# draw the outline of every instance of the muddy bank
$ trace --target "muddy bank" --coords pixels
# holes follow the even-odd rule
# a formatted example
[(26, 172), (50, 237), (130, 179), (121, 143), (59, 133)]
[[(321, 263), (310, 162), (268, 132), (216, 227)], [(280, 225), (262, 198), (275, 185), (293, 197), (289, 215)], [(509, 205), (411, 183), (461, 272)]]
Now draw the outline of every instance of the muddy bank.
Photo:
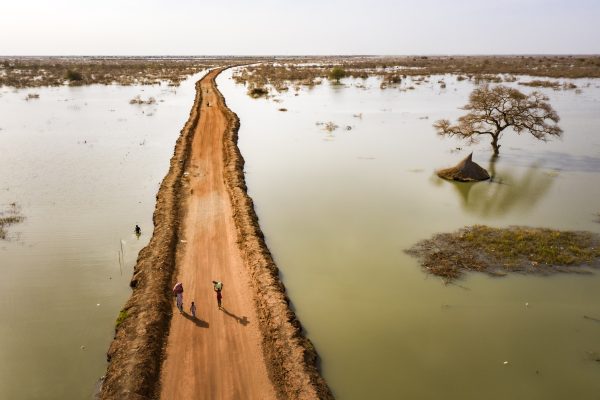
[(289, 299), (285, 293), (285, 288), (279, 277), (279, 271), (264, 240), (264, 236), (260, 228), (252, 200), (248, 195), (243, 172), (244, 160), (237, 146), (238, 134), (240, 123), (237, 115), (228, 108), (221, 93), (217, 90), (228, 120), (228, 128), (224, 136), (225, 184), (229, 193), (233, 209), (233, 216), (237, 229), (239, 246), (250, 276), (255, 295), (255, 301), (261, 334), (263, 351), (270, 377), (280, 397), (286, 399), (332, 399), (333, 395), (318, 370), (318, 356), (313, 345), (303, 334), (301, 324), (289, 307)]
[(139, 254), (130, 285), (134, 291), (119, 315), (120, 322), (116, 328), (115, 337), (107, 353), (108, 367), (99, 398), (104, 399), (148, 399), (157, 397), (157, 392), (163, 351), (172, 315), (171, 308), (171, 281), (176, 265), (176, 251), (180, 229), (179, 225), (183, 211), (180, 205), (184, 197), (182, 176), (185, 171), (194, 131), (200, 118), (201, 91), (199, 81), (196, 85), (196, 97), (189, 117), (176, 144), (169, 170), (158, 191), (155, 211), (153, 217), (154, 231), (149, 243)]

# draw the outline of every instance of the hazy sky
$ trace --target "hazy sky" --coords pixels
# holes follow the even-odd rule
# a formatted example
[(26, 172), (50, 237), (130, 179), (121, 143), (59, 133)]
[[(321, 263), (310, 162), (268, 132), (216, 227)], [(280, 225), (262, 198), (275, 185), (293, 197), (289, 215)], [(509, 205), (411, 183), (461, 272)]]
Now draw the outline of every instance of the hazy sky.
[(336, 54), (482, 54), (600, 53), (600, 0), (281, 0), (43, 0), (3, 0), (0, 10), (0, 55), (201, 55)]

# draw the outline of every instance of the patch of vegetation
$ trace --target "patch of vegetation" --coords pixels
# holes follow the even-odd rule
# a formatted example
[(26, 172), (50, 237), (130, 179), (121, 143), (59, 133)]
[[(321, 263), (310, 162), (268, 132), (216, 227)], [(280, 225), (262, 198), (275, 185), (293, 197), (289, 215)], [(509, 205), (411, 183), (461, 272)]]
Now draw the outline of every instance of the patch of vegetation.
[[(279, 57), (273, 60), (261, 60), (264, 62), (239, 68), (234, 71), (233, 77), (237, 83), (252, 84), (259, 86), (270, 85), (280, 91), (291, 86), (298, 89), (302, 86), (309, 87), (320, 84), (322, 79), (331, 78), (330, 73), (337, 67), (345, 72), (344, 76), (359, 79), (365, 79), (369, 77), (381, 77), (381, 88), (391, 88), (401, 82), (395, 82), (399, 78), (404, 79), (408, 76), (414, 77), (427, 77), (432, 75), (455, 74), (459, 81), (468, 79), (476, 83), (489, 83), (512, 82), (516, 80), (515, 75), (524, 75), (555, 78), (600, 78), (600, 55), (585, 56), (439, 56), (417, 57), (413, 56), (391, 57), (334, 57)], [(427, 82), (422, 78), (418, 81)]]
[(165, 83), (170, 86), (178, 86), (182, 80), (193, 74), (205, 69), (226, 64), (247, 61), (241, 58), (233, 60), (224, 58), (170, 57), (0, 57), (0, 86), (20, 88), (32, 87), (61, 86), (66, 82), (71, 85), (110, 84), (130, 85), (139, 84), (145, 85)]
[(71, 82), (79, 83), (83, 81), (83, 74), (77, 71), (69, 69), (66, 73), (65, 76), (66, 79)]
[(119, 314), (116, 320), (115, 327), (115, 329), (119, 329), (118, 328), (125, 320), (128, 316), (128, 313), (126, 309), (122, 309)]
[(563, 89), (564, 90), (577, 89), (577, 85), (567, 82), (552, 81), (540, 80), (531, 80), (533, 81), (521, 82), (517, 84), (521, 85), (533, 87), (538, 87), (551, 88), (555, 90)]
[(503, 81), (502, 77), (494, 74), (478, 74), (473, 77), (473, 80), (475, 84), (496, 83), (500, 83)]
[(315, 123), (315, 125), (320, 126), (322, 126), (324, 130), (328, 132), (332, 132), (339, 128), (339, 126), (332, 121), (326, 122), (321, 122), (319, 121)]
[(334, 81), (339, 84), (340, 83), (340, 79), (344, 78), (346, 75), (346, 71), (342, 68), (337, 66), (332, 68), (328, 75), (329, 79)]
[(600, 236), (589, 232), (563, 231), (548, 229), (513, 226), (508, 228), (494, 228), (486, 226), (476, 225), (464, 228), (456, 232), (439, 234), (418, 243), (405, 252), (419, 258), (424, 269), (429, 273), (442, 277), (448, 282), (460, 277), (464, 271), (475, 271), (484, 272), (494, 275), (504, 275), (508, 272), (537, 273), (546, 274), (557, 272), (588, 272), (587, 267), (600, 267)]
[(533, 87), (539, 87), (552, 88), (556, 89), (560, 87), (561, 86), (560, 82), (554, 81), (534, 80), (532, 81), (524, 82), (520, 82), (517, 84), (521, 85)]
[(146, 100), (144, 100), (139, 96), (141, 95), (138, 95), (131, 99), (129, 103), (132, 104), (147, 105), (151, 105), (156, 103), (156, 99), (154, 97), (150, 97)]
[(248, 91), (248, 93), (251, 97), (256, 98), (267, 96), (269, 92), (267, 88), (263, 87), (251, 87)]
[(22, 222), (25, 219), (23, 215), (21, 215), (20, 210), (16, 203), (12, 203), (6, 210), (0, 212), (0, 240), (7, 240), (7, 228), (11, 225)]

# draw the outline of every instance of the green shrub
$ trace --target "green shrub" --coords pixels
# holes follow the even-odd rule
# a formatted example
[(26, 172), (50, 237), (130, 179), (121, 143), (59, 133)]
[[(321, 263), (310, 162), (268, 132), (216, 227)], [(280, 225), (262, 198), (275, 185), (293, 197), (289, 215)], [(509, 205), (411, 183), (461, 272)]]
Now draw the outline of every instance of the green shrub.
[(124, 321), (128, 316), (127, 310), (123, 309), (124, 310), (121, 310), (117, 319), (116, 318), (115, 329), (117, 329), (120, 325), (120, 324), (124, 322)]
[(329, 74), (329, 79), (333, 80), (337, 83), (339, 83), (340, 79), (344, 78), (346, 76), (346, 72), (343, 68), (339, 67), (333, 67)]

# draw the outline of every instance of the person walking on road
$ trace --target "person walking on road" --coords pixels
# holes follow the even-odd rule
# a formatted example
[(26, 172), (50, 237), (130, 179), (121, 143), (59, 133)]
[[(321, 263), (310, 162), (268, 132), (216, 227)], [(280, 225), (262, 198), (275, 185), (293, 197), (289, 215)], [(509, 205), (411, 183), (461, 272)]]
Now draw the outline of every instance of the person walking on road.
[(223, 283), (219, 281), (212, 281), (214, 290), (216, 293), (216, 295), (218, 307), (220, 310), (222, 307), (222, 293)]
[(181, 315), (183, 312), (183, 297), (182, 293), (177, 293), (176, 298), (177, 298), (176, 303), (180, 313)]
[(216, 296), (219, 310), (220, 309), (222, 309), (222, 294), (220, 290), (218, 291), (216, 291)]
[(193, 300), (191, 303), (190, 309), (190, 313), (191, 313), (193, 318), (195, 319), (196, 317), (196, 306)]
[(174, 287), (173, 290), (174, 295), (175, 293), (177, 307), (180, 313), (183, 313), (183, 287), (182, 283), (178, 282)]

